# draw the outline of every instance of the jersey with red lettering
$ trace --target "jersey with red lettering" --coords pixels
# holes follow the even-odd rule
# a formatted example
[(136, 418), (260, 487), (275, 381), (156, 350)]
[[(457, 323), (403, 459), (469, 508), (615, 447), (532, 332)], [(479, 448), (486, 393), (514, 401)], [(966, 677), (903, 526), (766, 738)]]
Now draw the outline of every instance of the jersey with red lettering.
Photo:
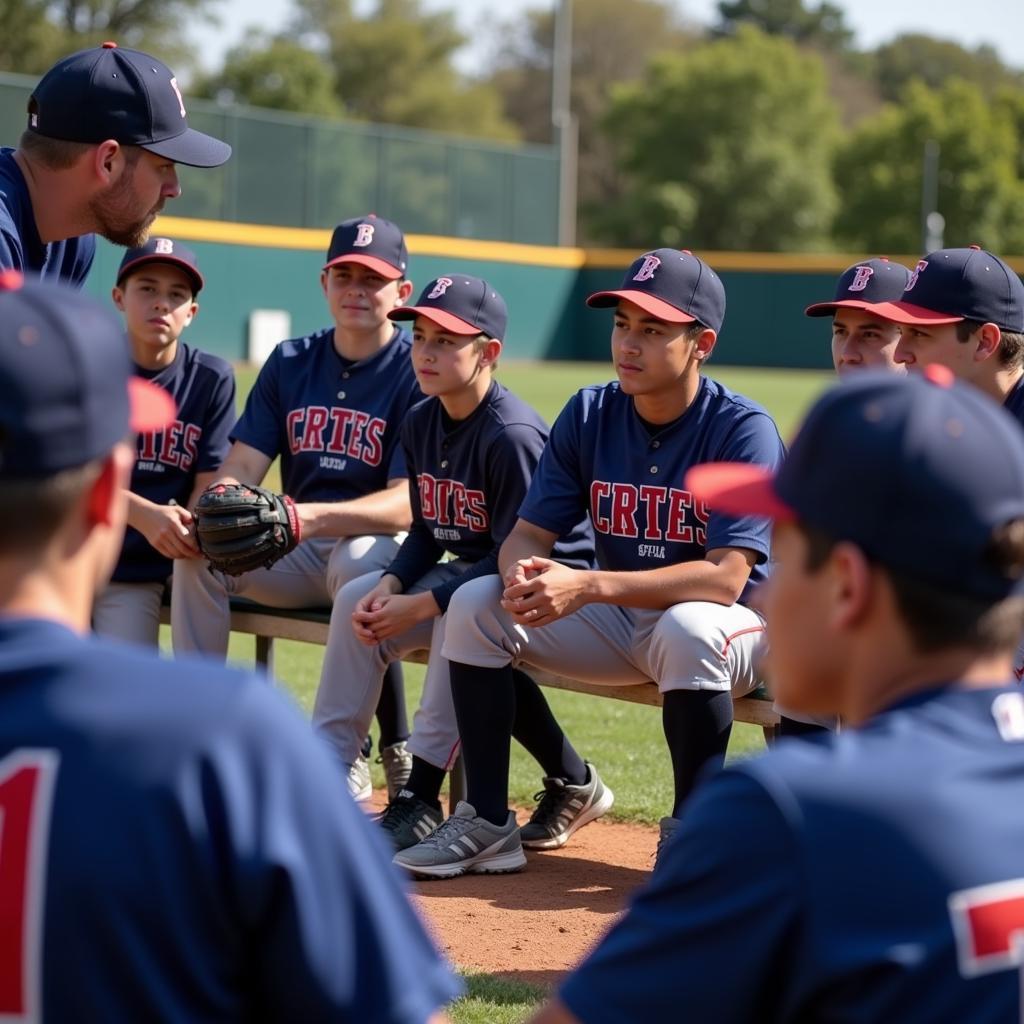
[[(171, 394), (178, 408), (177, 417), (171, 426), (159, 433), (140, 435), (137, 439), (137, 456), (129, 490), (157, 504), (166, 505), (172, 501), (185, 506), (192, 491), (197, 474), (217, 470), (228, 453), (230, 429), (235, 421), (235, 379), (231, 366), (221, 358), (179, 342), (176, 357), (170, 365), (158, 371), (149, 371), (136, 366), (136, 374), (158, 385)], [(172, 570), (171, 560), (158, 553), (140, 532), (128, 526), (119, 560), (112, 577), (113, 581), (125, 583), (155, 582), (167, 579)]]
[(785, 451), (773, 419), (761, 406), (702, 375), (695, 399), (683, 414), (668, 425), (647, 424), (636, 411), (632, 397), (622, 392), (618, 382), (581, 389), (569, 402), (556, 421), (519, 515), (545, 530), (561, 534), (587, 512), (594, 527), (598, 565), (611, 571), (636, 571), (705, 558), (707, 552), (721, 547), (753, 550), (757, 559), (742, 599), (765, 578), (771, 530), (767, 520), (755, 517), (732, 518), (709, 512), (683, 488), (683, 479), (690, 466), (712, 461), (735, 461), (775, 467)]
[[(414, 525), (387, 572), (398, 577), (408, 589), (448, 552), (473, 565), (462, 575), (435, 588), (432, 592), (442, 612), (446, 610), (452, 593), (471, 578), (498, 573), (497, 552), (517, 520), (517, 513), (550, 431), (536, 410), (495, 381), (482, 401), (465, 420), (454, 421), (447, 415), (439, 399), (430, 397), (413, 408), (403, 425), (401, 435), (409, 476)], [(551, 556), (573, 567), (588, 568), (593, 564), (593, 536), (584, 514), (563, 532)]]
[(388, 480), (406, 477), (405, 465), (398, 439), (399, 427), (410, 407), (423, 397), (416, 382), (410, 358), (411, 341), (407, 333), (397, 328), (390, 342), (370, 357), (356, 362), (342, 358), (333, 346), (334, 330), (332, 326), (305, 337), (282, 342), (274, 349), (258, 376), (231, 437), (272, 457), (281, 456), (282, 488), (297, 502), (350, 500), (386, 488)]
[[(967, 689), (953, 685), (914, 695), (856, 729), (780, 743), (774, 751), (726, 769), (697, 789), (651, 878), (625, 916), (565, 987), (560, 996), (582, 1024), (675, 1018), (684, 992), (687, 1021), (704, 1024), (756, 1021), (845, 1021), (851, 1024), (1020, 1021), (1024, 910), (1024, 696), (1017, 688)], [(729, 984), (722, 985), (721, 966), (729, 962)]]

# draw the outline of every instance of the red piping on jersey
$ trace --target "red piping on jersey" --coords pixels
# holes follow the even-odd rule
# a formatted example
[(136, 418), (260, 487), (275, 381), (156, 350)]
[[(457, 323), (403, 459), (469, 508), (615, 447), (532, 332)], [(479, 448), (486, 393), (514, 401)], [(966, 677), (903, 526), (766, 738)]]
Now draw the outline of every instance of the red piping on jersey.
[(461, 744), (461, 739), (455, 741), (455, 743), (451, 749), (445, 764), (445, 770), (452, 770), (456, 761)]
[(764, 632), (766, 626), (762, 625), (757, 627), (749, 627), (732, 634), (726, 637), (725, 643), (720, 656), (724, 659), (727, 657), (729, 648), (733, 641), (740, 637), (751, 633)]

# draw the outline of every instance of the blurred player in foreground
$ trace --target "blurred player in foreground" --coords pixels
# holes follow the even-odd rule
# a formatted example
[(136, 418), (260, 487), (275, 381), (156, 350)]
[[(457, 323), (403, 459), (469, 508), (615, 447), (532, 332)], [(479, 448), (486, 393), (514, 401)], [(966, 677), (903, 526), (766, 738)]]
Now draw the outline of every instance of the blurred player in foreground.
[(773, 517), (775, 567), (765, 598), (781, 701), (810, 714), (840, 714), (847, 728), (811, 742), (784, 742), (766, 755), (721, 771), (698, 790), (651, 878), (625, 916), (536, 1019), (537, 1024), (674, 1019), (703, 1022), (843, 1020), (878, 1024), (1020, 1020), (1024, 911), (1024, 695), (1011, 682), (1011, 657), (1024, 620), (1024, 439), (1011, 419), (981, 394), (932, 369), (930, 377), (865, 374), (829, 392), (814, 406), (779, 473), (721, 463), (691, 470), (686, 486), (715, 509)]
[(443, 1020), (436, 1012), (460, 987), (439, 960), (387, 864), (382, 842), (354, 804), (332, 784), (332, 765), (301, 717), (265, 680), (199, 660), (164, 660), (145, 650), (88, 636), (90, 607), (120, 551), (135, 447), (130, 432), (164, 429), (175, 415), (168, 394), (135, 377), (121, 327), (102, 307), (66, 287), (29, 281), (9, 270), (0, 277), (0, 515), (0, 836), (0, 1017), (5, 1020), (206, 1021), (373, 1021), (412, 1024)]

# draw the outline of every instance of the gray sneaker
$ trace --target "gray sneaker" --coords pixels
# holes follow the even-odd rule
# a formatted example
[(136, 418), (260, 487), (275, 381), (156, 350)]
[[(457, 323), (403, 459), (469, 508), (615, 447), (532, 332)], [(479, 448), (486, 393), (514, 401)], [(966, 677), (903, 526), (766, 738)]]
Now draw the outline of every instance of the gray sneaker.
[(587, 761), (588, 781), (581, 785), (568, 784), (563, 778), (543, 778), (544, 789), (534, 795), (540, 801), (529, 822), (520, 829), (522, 846), (532, 849), (555, 849), (563, 846), (575, 831), (606, 813), (614, 804), (614, 796), (611, 790), (603, 784), (595, 766)]
[(387, 835), (396, 853), (416, 845), (426, 838), (443, 823), (443, 816), (439, 808), (430, 805), (407, 790), (401, 790), (389, 804), (377, 822)]
[(402, 741), (382, 748), (376, 761), (383, 766), (387, 789), (389, 802), (393, 802), (408, 782), (412, 768), (412, 755), (407, 751), (406, 742)]
[(681, 823), (679, 819), (672, 817), (664, 817), (660, 820), (659, 827), (659, 837), (655, 855), (655, 861), (654, 868), (656, 869), (667, 845), (671, 841), (672, 837), (678, 829)]
[(372, 795), (372, 786), (370, 776), (370, 768), (368, 760), (360, 755), (353, 764), (347, 766), (347, 783), (350, 796), (357, 802), (364, 802), (370, 799)]
[(471, 804), (460, 801), (452, 815), (437, 829), (418, 844), (396, 854), (394, 863), (421, 878), (452, 878), (467, 873), (509, 873), (522, 869), (526, 863), (514, 813), (510, 811), (505, 825), (497, 826), (478, 816)]

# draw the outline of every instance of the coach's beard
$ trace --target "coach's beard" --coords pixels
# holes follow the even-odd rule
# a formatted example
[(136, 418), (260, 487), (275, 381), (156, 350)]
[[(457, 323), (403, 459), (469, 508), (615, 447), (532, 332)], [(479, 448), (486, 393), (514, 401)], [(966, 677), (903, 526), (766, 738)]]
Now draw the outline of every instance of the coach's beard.
[(140, 219), (133, 209), (136, 196), (130, 181), (123, 184), (119, 182), (110, 186), (91, 200), (90, 208), (97, 225), (96, 232), (114, 244), (130, 248), (142, 246), (148, 239), (151, 227), (166, 202), (163, 198)]

